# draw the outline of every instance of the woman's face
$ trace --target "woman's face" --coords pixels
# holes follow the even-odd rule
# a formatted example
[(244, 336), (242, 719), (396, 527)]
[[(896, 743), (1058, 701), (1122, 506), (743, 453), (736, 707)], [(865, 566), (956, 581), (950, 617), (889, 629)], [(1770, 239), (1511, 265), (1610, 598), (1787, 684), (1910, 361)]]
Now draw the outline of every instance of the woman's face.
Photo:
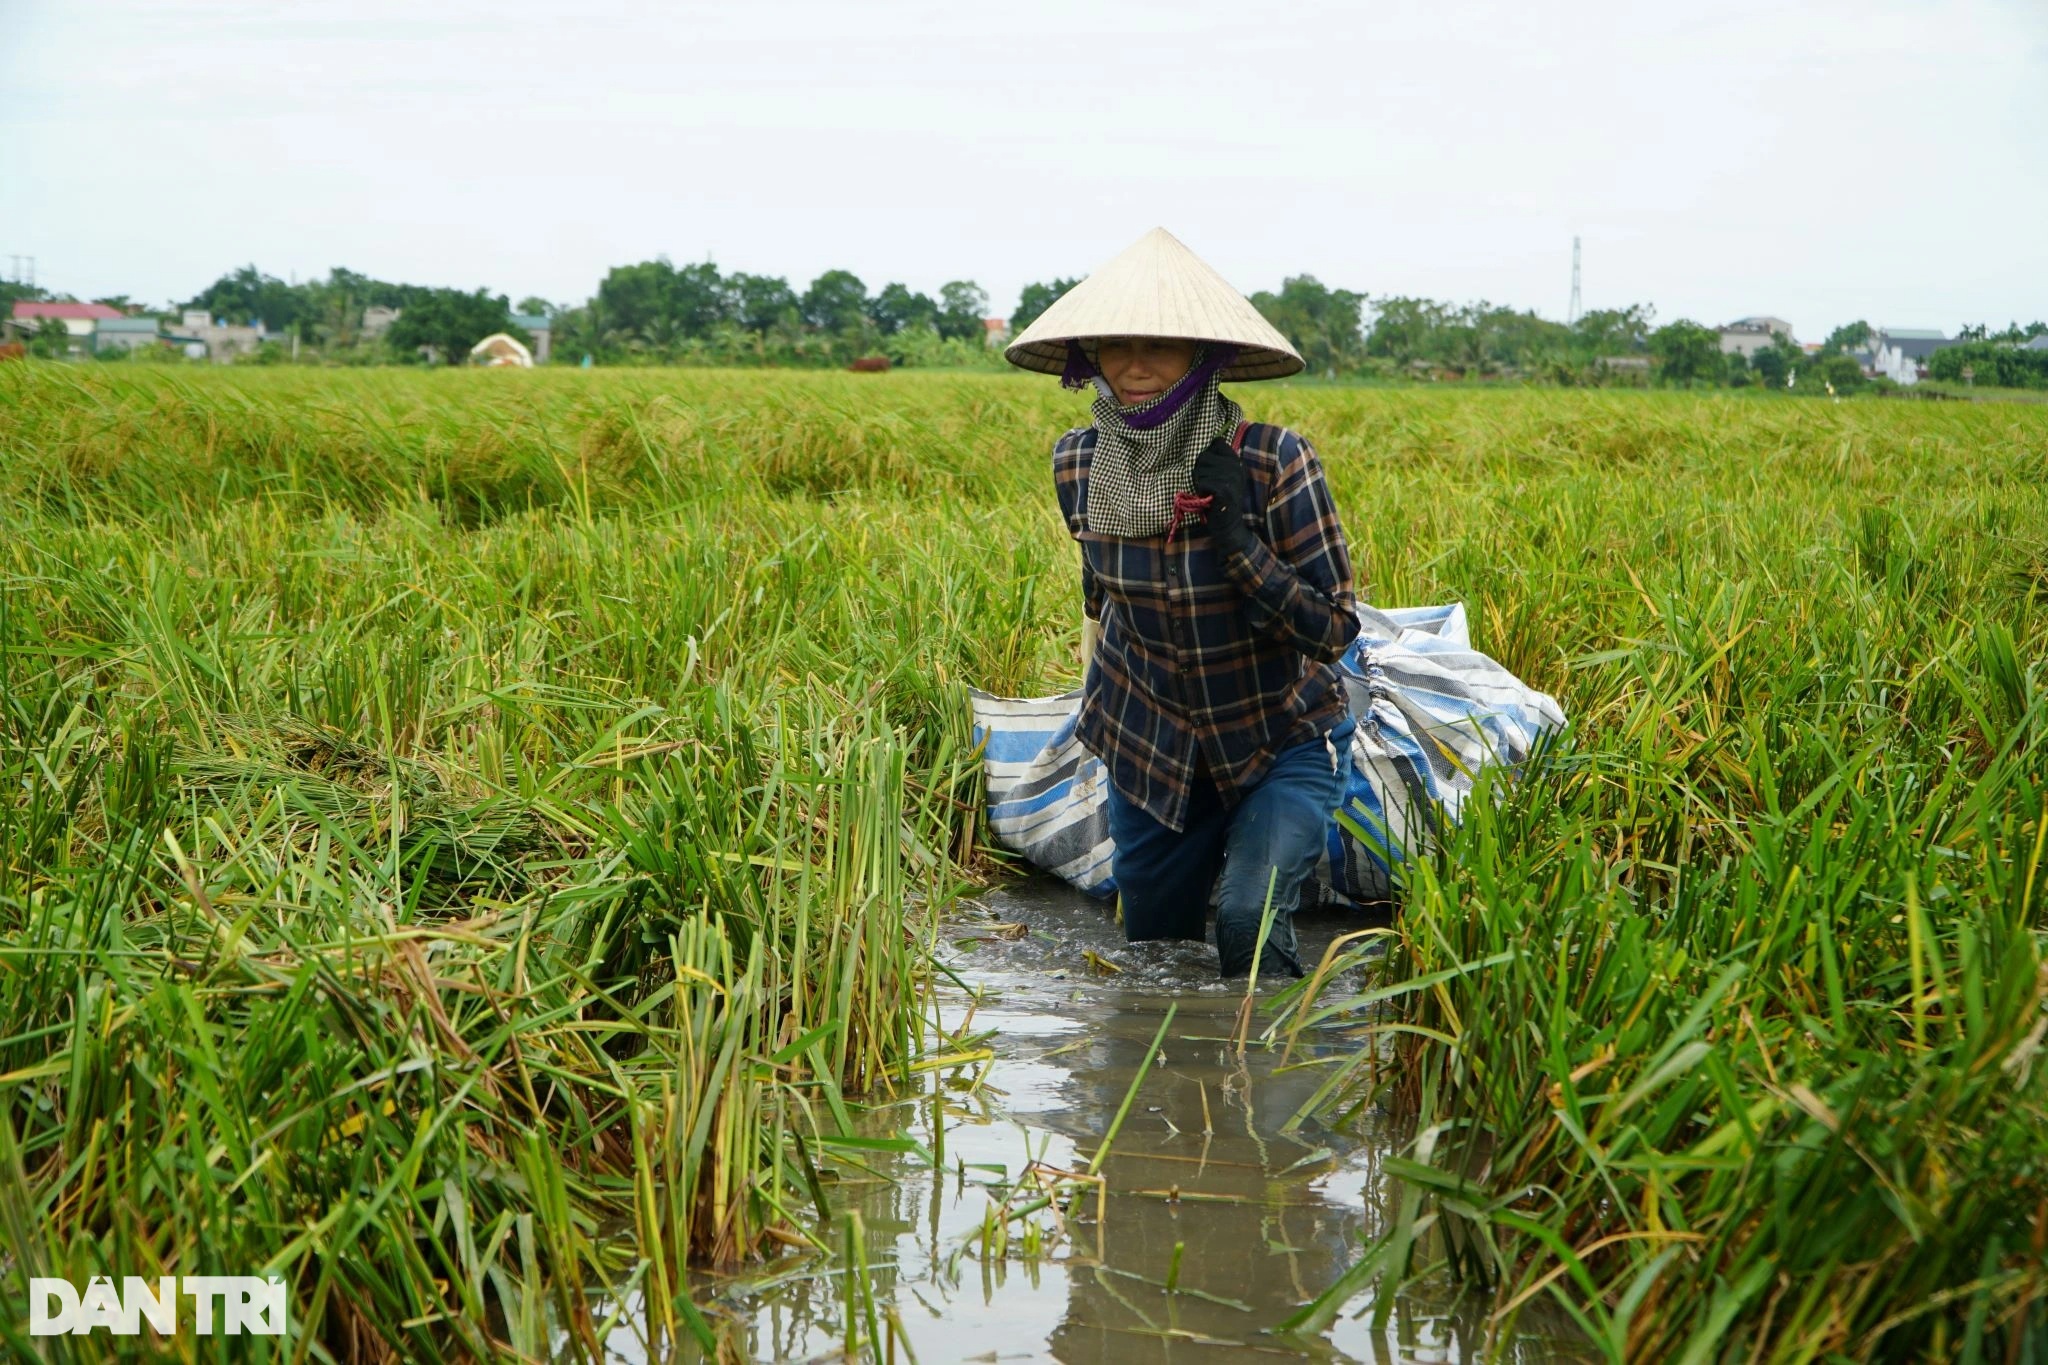
[(1106, 337), (1098, 342), (1097, 365), (1121, 406), (1129, 407), (1147, 403), (1161, 396), (1188, 372), (1198, 346), (1194, 341), (1175, 338), (1134, 337)]

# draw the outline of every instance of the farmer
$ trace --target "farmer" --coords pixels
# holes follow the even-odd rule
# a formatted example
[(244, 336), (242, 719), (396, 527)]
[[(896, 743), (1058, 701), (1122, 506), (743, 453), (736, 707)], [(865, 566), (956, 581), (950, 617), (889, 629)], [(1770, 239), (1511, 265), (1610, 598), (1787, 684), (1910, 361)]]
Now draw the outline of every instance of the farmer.
[[(1302, 975), (1291, 919), (1325, 842), (1348, 775), (1353, 720), (1335, 664), (1358, 632), (1349, 550), (1318, 459), (1306, 439), (1279, 425), (1249, 422), (1219, 384), (1284, 376), (1303, 369), (1302, 359), (1239, 293), (1165, 230), (1156, 229), (1057, 301), (1005, 349), (1009, 362), (1096, 390), (1093, 425), (1065, 433), (1051, 459), (1060, 508), (1080, 549), (1087, 667), (1076, 738), (1107, 767), (1112, 866), (1127, 940), (1202, 939), (1212, 890), (1217, 900), (1216, 941), (1224, 977), (1260, 970)], [(1258, 951), (1270, 891), (1271, 930)]]

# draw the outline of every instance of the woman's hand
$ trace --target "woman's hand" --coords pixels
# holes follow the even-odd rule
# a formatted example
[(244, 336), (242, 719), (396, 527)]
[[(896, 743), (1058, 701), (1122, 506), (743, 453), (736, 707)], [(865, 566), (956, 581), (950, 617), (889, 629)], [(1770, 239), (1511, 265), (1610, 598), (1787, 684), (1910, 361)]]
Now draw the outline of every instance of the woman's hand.
[(1243, 517), (1247, 496), (1247, 479), (1242, 459), (1228, 439), (1218, 437), (1197, 455), (1192, 472), (1194, 492), (1212, 498), (1204, 519), (1218, 554), (1228, 555), (1239, 549), (1248, 549), (1255, 536)]

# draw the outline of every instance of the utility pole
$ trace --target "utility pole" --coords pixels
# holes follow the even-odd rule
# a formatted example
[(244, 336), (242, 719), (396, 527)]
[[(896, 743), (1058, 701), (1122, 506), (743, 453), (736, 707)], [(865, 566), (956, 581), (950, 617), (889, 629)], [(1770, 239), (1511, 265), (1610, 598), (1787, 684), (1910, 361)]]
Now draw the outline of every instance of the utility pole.
[(1567, 323), (1574, 326), (1581, 313), (1581, 287), (1580, 264), (1581, 259), (1580, 238), (1576, 234), (1573, 240), (1571, 289)]

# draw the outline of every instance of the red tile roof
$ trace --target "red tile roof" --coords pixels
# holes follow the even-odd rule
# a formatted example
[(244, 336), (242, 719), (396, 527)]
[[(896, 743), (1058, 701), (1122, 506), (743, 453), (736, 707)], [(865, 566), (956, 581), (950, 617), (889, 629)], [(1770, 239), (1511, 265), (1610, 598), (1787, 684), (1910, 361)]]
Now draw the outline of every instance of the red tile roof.
[(13, 317), (17, 320), (29, 320), (50, 318), (64, 320), (100, 320), (121, 318), (125, 315), (118, 309), (104, 304), (64, 302), (35, 302), (18, 299), (13, 306)]

